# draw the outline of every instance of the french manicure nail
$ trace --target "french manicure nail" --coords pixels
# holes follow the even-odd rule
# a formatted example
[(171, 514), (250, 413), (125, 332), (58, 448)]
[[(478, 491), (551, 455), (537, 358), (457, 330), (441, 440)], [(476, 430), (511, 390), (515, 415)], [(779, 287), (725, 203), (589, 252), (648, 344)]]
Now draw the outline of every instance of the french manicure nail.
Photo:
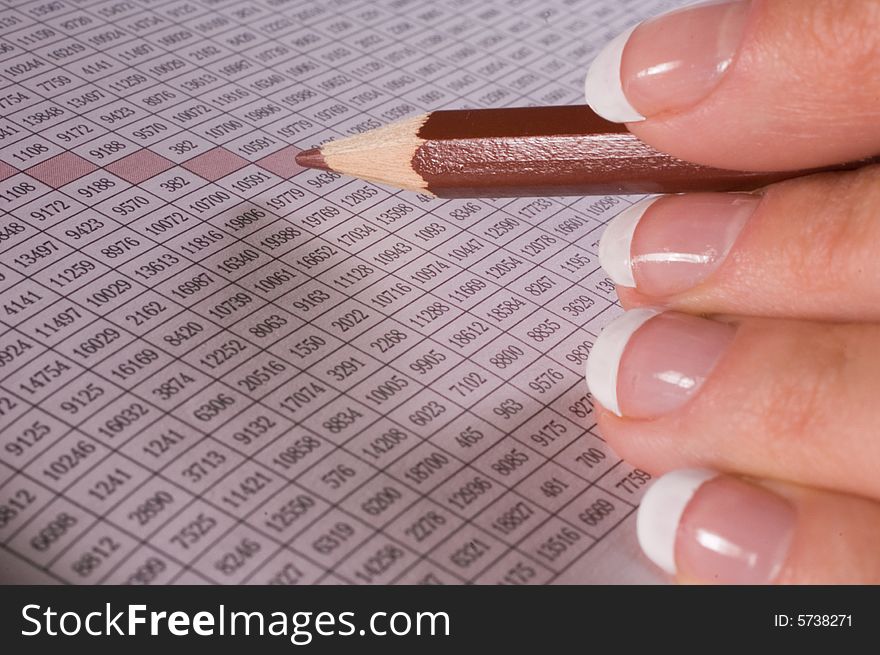
[(741, 41), (750, 4), (748, 0), (727, 0), (710, 2), (679, 9), (646, 21), (616, 37), (599, 53), (589, 68), (585, 84), (586, 102), (600, 115), (612, 122), (634, 122), (666, 111), (680, 111), (696, 104), (712, 92), (732, 63)]
[(585, 82), (585, 91), (586, 101), (597, 114), (612, 122), (637, 122), (646, 119), (632, 105), (624, 94), (621, 78), (621, 63), (623, 51), (633, 32), (639, 26), (636, 25), (617, 36), (600, 51), (589, 67)]
[(770, 584), (776, 579), (786, 559), (795, 529), (796, 515), (790, 503), (781, 497), (763, 488), (732, 477), (701, 469), (683, 469), (666, 474), (654, 482), (643, 498), (637, 515), (637, 534), (642, 549), (650, 559), (668, 573), (689, 580), (722, 584)]
[(600, 241), (599, 250), (600, 264), (617, 285), (637, 288), (643, 295), (666, 296), (682, 292), (697, 286), (720, 267), (744, 227), (760, 202), (757, 196), (739, 193), (695, 193), (651, 198), (639, 202), (620, 213), (609, 223)]
[(652, 419), (679, 409), (697, 395), (733, 339), (736, 331), (734, 327), (723, 323), (674, 312), (659, 312), (653, 309), (641, 308), (626, 312), (606, 326), (593, 345), (586, 367), (586, 383), (599, 404), (620, 416), (638, 419)]
[(636, 287), (631, 258), (631, 246), (636, 228), (641, 221), (642, 217), (659, 198), (659, 196), (644, 199), (637, 202), (616, 215), (607, 225), (600, 239), (598, 251), (600, 265), (616, 285), (631, 287)]

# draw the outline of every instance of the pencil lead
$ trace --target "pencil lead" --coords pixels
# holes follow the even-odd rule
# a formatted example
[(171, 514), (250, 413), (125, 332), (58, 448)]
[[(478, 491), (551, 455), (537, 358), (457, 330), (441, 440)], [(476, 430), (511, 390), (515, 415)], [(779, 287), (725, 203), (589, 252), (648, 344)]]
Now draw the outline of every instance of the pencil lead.
[(330, 170), (320, 149), (318, 148), (313, 148), (299, 152), (295, 156), (295, 160), (298, 165), (307, 168), (312, 168), (324, 170)]

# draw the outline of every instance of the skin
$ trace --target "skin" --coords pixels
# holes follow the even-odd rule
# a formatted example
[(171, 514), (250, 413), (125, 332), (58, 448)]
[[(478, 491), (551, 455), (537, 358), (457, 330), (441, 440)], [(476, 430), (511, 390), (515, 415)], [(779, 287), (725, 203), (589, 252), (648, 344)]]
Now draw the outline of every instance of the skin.
[[(762, 190), (762, 202), (719, 270), (697, 287), (671, 297), (650, 297), (632, 289), (619, 289), (623, 307), (661, 306), (738, 325), (734, 342), (697, 396), (680, 410), (654, 420), (623, 419), (600, 407), (597, 414), (602, 434), (621, 456), (656, 475), (682, 467), (703, 466), (746, 477), (789, 499), (798, 514), (794, 542), (778, 581), (786, 583), (880, 582), (880, 359), (880, 165), (850, 173), (818, 175), (777, 184)], [(696, 106), (627, 126), (650, 145), (685, 159), (719, 167), (772, 170), (829, 164), (880, 153), (880, 4), (874, 0), (754, 0), (739, 56), (714, 92)], [(682, 571), (680, 582), (701, 582)]]
[(880, 111), (877, 100), (880, 89), (880, 77), (877, 73), (880, 56), (880, 5), (874, 0), (753, 0), (738, 54), (716, 89), (696, 105), (676, 112), (647, 117), (646, 121), (627, 125), (632, 132), (659, 150), (705, 165), (748, 170), (773, 170), (807, 168), (858, 159), (880, 152), (880, 132), (876, 126)]

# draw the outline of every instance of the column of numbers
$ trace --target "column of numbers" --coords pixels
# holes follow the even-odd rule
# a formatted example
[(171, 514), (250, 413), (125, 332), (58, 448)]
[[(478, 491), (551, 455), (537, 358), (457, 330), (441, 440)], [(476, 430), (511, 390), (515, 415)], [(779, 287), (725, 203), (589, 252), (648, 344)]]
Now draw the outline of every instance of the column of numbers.
[(612, 198), (443, 201), (291, 165), (296, 150), (439, 107), (576, 102), (590, 22), (536, 2), (510, 2), (495, 8), (464, 0), (430, 7), (414, 2), (219, 2), (81, 0), (33, 3), (3, 11), (0, 71), (8, 87), (0, 136), (3, 159), (22, 171), (0, 181), (3, 321), (8, 328), (0, 345), (0, 420), (4, 420), (4, 458), (20, 471), (0, 487), (0, 532), (8, 546), (65, 581), (310, 583), (461, 582), (541, 583), (561, 573), (632, 511), (648, 476), (621, 463), (594, 433), (591, 400), (582, 387), (582, 366), (600, 326), (614, 314), (613, 288), (596, 266), (596, 238), (602, 224), (630, 201)]

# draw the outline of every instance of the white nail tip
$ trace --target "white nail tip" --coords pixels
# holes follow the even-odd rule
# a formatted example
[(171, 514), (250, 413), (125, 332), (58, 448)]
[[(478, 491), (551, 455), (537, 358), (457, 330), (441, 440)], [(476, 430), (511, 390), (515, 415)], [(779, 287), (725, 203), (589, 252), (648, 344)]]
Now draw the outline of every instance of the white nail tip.
[(599, 244), (599, 263), (615, 284), (627, 287), (636, 287), (633, 274), (631, 256), (631, 247), (633, 238), (637, 225), (646, 211), (660, 196), (657, 196), (641, 200), (621, 212), (612, 219), (606, 227)]
[(658, 566), (671, 575), (676, 574), (675, 547), (678, 528), (682, 516), (688, 504), (699, 488), (706, 482), (716, 477), (718, 473), (710, 470), (702, 469), (681, 469), (669, 473), (654, 481), (643, 497), (637, 515), (637, 534), (640, 545), (646, 556)]
[(616, 37), (603, 48), (593, 61), (588, 70), (585, 82), (585, 93), (586, 101), (596, 113), (607, 120), (614, 122), (636, 122), (646, 119), (629, 102), (624, 94), (620, 77), (622, 53), (625, 46), (636, 25)]
[(631, 337), (644, 323), (660, 313), (655, 309), (640, 308), (626, 312), (607, 325), (596, 340), (591, 350), (586, 366), (585, 374), (587, 386), (595, 399), (604, 407), (622, 417), (617, 395), (617, 383), (620, 360)]

